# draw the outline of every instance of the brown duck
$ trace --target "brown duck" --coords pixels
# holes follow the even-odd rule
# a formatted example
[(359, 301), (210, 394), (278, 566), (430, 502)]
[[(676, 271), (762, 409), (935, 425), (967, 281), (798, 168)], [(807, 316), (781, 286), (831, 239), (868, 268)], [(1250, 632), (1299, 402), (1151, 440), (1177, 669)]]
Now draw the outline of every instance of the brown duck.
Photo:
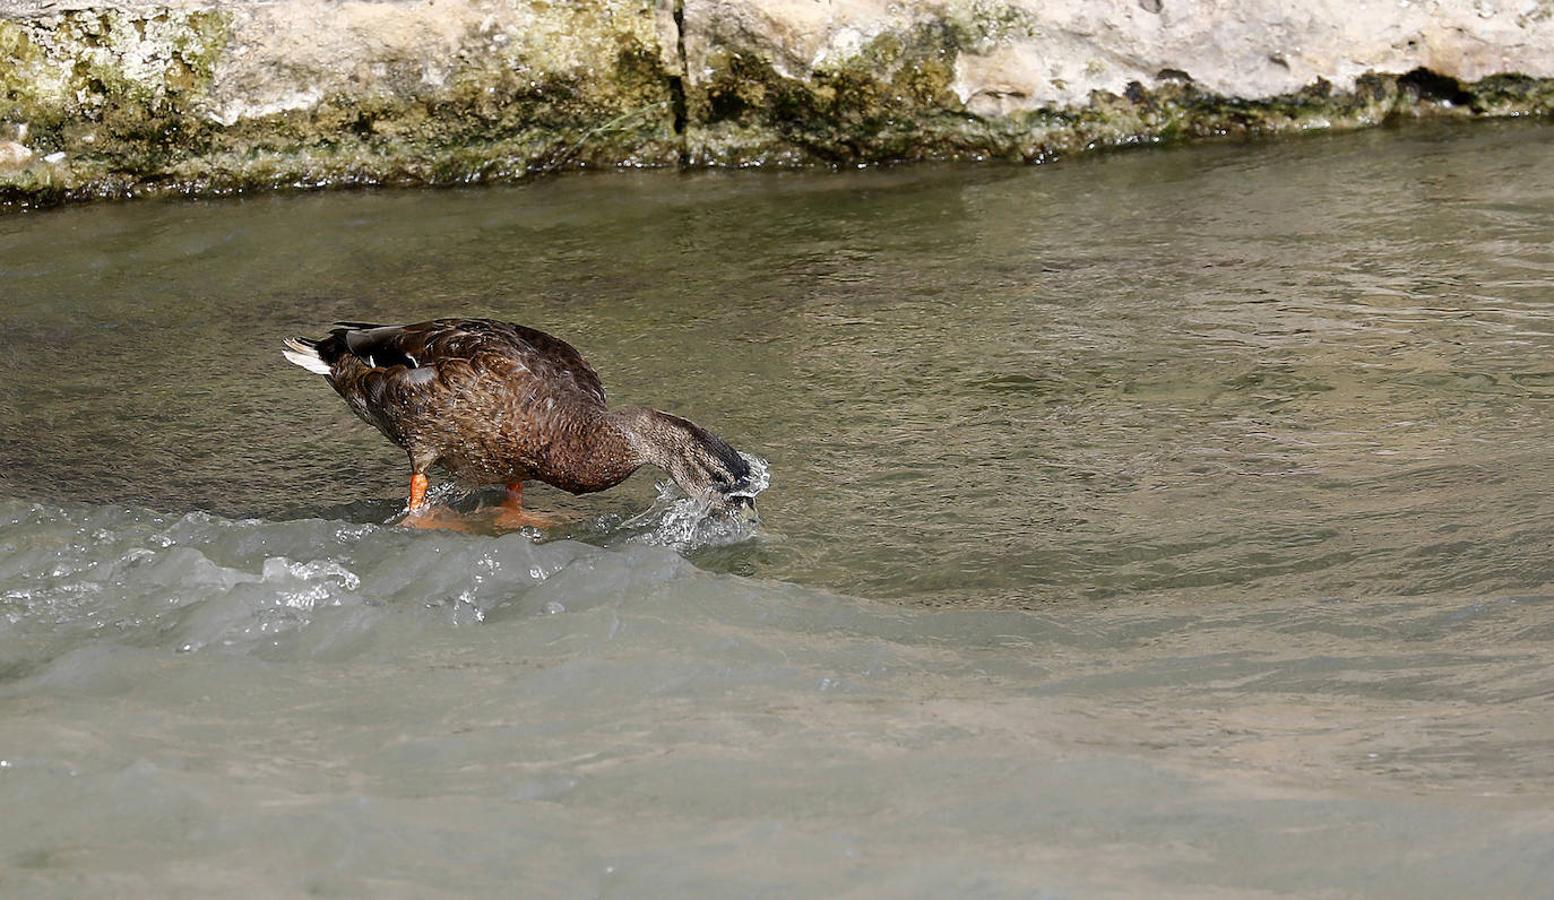
[(576, 349), (558, 338), (521, 325), (485, 319), (446, 318), (410, 325), (338, 323), (324, 339), (287, 339), (285, 357), (298, 366), (325, 377), (355, 413), (408, 453), (411, 472), (408, 524), (439, 524), (426, 503), (429, 469), (436, 463), (466, 485), (505, 484), (509, 495), (497, 523), (511, 527), (545, 522), (521, 511), (522, 482), (539, 480), (575, 494), (605, 491), (648, 463), (666, 471), (685, 492), (723, 514), (754, 507), (750, 464), (723, 439), (684, 419), (642, 406), (609, 410), (600, 378)]

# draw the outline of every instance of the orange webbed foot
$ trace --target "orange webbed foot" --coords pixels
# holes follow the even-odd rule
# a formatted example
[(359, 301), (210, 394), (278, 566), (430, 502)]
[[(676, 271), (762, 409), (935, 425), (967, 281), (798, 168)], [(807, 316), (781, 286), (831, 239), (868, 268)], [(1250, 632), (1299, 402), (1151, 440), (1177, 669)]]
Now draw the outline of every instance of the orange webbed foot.
[(429, 480), (424, 473), (412, 473), (408, 506), (409, 512), (397, 523), (404, 527), (428, 529), (441, 529), (465, 532), (473, 530), (472, 525), (457, 513), (446, 508), (434, 506), (426, 501)]
[(552, 516), (534, 513), (519, 509), (513, 509), (504, 506), (498, 507), (491, 521), (493, 526), (499, 530), (510, 531), (530, 527), (542, 529), (551, 527), (557, 524), (557, 519)]
[(424, 505), (420, 508), (413, 510), (403, 517), (397, 524), (403, 527), (422, 529), (441, 529), (468, 533), (475, 530), (474, 524), (456, 512), (447, 508)]
[(427, 529), (442, 529), (468, 533), (473, 532), (512, 531), (528, 528), (544, 529), (559, 524), (557, 517), (525, 511), (522, 506), (522, 483), (512, 483), (507, 486), (507, 495), (502, 505), (465, 515), (447, 507), (433, 505), (426, 500), (429, 479), (423, 474), (413, 474), (410, 488), (409, 511), (397, 524), (404, 527)]
[(502, 505), (497, 508), (491, 523), (499, 530), (518, 530), (526, 527), (547, 528), (556, 524), (557, 520), (551, 516), (529, 512), (522, 508), (522, 482), (515, 482), (507, 484), (507, 496)]

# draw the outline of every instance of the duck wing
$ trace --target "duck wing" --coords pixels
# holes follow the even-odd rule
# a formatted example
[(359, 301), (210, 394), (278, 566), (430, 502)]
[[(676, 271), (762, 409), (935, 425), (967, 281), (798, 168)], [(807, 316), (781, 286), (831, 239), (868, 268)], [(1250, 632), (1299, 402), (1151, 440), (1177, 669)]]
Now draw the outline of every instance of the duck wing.
[(606, 394), (598, 375), (576, 349), (564, 341), (529, 327), (487, 319), (442, 319), (413, 324), (339, 323), (320, 340), (294, 338), (286, 341), (286, 359), (324, 377), (356, 413), (409, 452), (414, 462), (423, 467), (438, 459), (460, 478), (483, 483), (511, 476), (515, 466), (542, 480), (567, 479), (566, 463), (587, 425), (606, 410)]
[(409, 325), (384, 325), (369, 323), (337, 323), (330, 336), (316, 345), (319, 355), (339, 377), (360, 366), (374, 370), (404, 370), (395, 374), (416, 381), (431, 379), (432, 373), (412, 374), (429, 368), (450, 376), (468, 367), (487, 372), (511, 374), (515, 378), (527, 377), (543, 384), (552, 392), (577, 394), (588, 401), (603, 405), (607, 400), (601, 380), (583, 356), (568, 343), (543, 332), (520, 325), (484, 319), (441, 319)]
[(397, 441), (400, 437), (385, 416), (402, 417), (408, 410), (436, 403), (439, 396), (451, 398), (481, 383), (481, 391), (491, 391), (495, 380), (508, 392), (550, 397), (569, 408), (590, 407), (602, 408), (608, 403), (601, 380), (581, 354), (568, 343), (543, 332), (520, 325), (492, 320), (459, 318), (396, 326), (361, 322), (339, 323), (321, 340), (294, 339), (288, 342), (288, 359), (328, 377), (335, 389), (363, 416)]

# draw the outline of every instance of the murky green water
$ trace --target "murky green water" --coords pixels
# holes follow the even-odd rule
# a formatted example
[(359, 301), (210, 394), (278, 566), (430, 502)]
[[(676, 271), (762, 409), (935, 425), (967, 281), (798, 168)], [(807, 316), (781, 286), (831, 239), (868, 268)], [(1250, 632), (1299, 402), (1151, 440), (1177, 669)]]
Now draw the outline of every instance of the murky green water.
[[(532, 894), (1242, 896), (1255, 891), (1391, 896), (1546, 896), (1554, 859), (1554, 469), (1554, 131), (1514, 124), (1130, 153), (1034, 169), (912, 169), (835, 174), (569, 177), (522, 188), (98, 206), (0, 218), (0, 808), (0, 888), (46, 894), (252, 889), (382, 896), (493, 891), (522, 881)], [(404, 460), (323, 386), (279, 357), (279, 340), (339, 318), (398, 321), (461, 313), (506, 317), (567, 337), (600, 369), (614, 401), (671, 408), (772, 462), (758, 540), (679, 555), (630, 542), (620, 523), (653, 503), (653, 474), (588, 499), (538, 487), (526, 499), (568, 520), (543, 543), (382, 529), (403, 502)]]

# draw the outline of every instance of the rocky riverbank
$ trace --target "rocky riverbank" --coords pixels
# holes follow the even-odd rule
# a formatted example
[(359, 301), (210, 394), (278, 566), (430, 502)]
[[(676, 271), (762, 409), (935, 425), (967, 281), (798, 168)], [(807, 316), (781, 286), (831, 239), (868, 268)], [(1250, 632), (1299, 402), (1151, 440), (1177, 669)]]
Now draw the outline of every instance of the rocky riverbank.
[(360, 184), (448, 184), (512, 179), (566, 168), (845, 165), (928, 159), (1038, 161), (1098, 147), (1181, 139), (1367, 126), (1399, 117), (1546, 115), (1554, 104), (1554, 1), (1534, 0), (1312, 2), (1293, 9), (1272, 0), (1153, 0), (889, 3), (872, 0), (582, 0), (566, 3), (469, 0), (134, 2), (0, 0), (0, 201), (24, 205), (169, 192), (196, 194)]

